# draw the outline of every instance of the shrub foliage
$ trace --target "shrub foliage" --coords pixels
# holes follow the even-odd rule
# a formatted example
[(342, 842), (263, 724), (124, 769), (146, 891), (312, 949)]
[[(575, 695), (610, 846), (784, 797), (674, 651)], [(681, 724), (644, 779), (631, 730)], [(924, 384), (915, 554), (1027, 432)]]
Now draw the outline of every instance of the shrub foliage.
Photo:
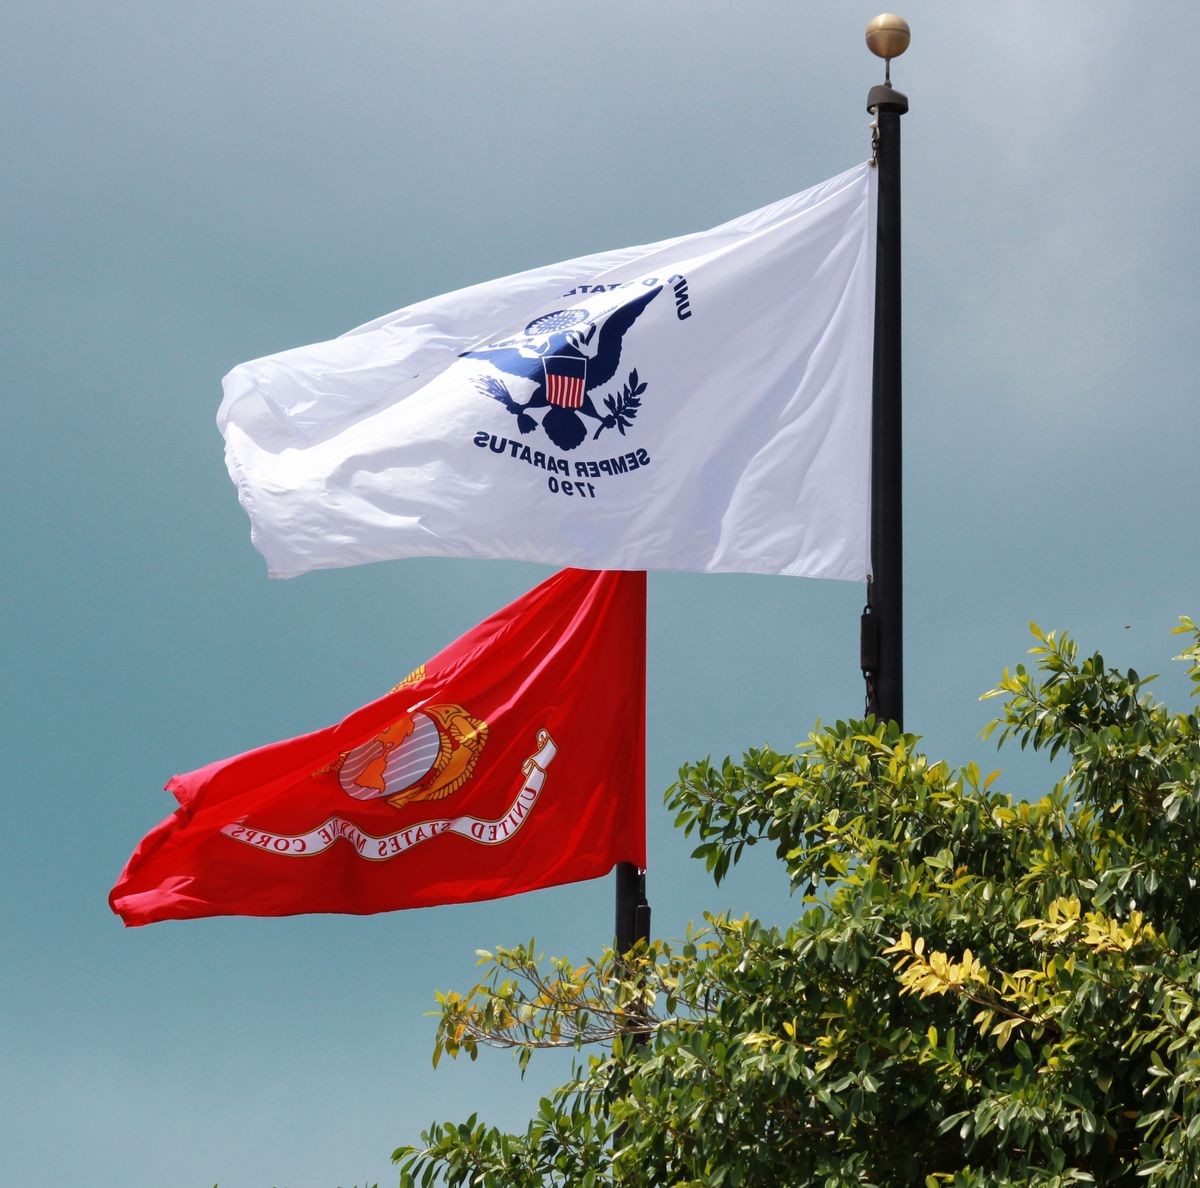
[(1034, 629), (1033, 664), (1008, 672), (987, 696), (1001, 699), (998, 741), (1066, 757), (1069, 769), (1044, 798), (1028, 802), (998, 790), (994, 773), (927, 760), (915, 736), (870, 719), (818, 729), (794, 756), (756, 749), (736, 763), (686, 765), (666, 797), (718, 882), (750, 844), (772, 844), (802, 897), (803, 915), (785, 931), (745, 919), (709, 915), (678, 944), (656, 940), (624, 959), (609, 951), (583, 963), (538, 959), (532, 943), (481, 955), (485, 979), (465, 994), (442, 993), (435, 1057), (476, 1053), (484, 1045), (516, 1048), (522, 1069), (536, 1048), (602, 1043), (601, 1053), (580, 1056), (571, 1079), (545, 1099), (523, 1134), (507, 1134), (476, 1119), (432, 1125), (418, 1146), (396, 1150), (403, 1186), (686, 1185), (737, 1188), (789, 1185), (1189, 1185), (1200, 1183), (1200, 724), (1200, 630), (1184, 618), (1193, 707), (1172, 713), (1144, 691), (1148, 678), (1106, 667), (1100, 655), (1081, 659), (1071, 638)]

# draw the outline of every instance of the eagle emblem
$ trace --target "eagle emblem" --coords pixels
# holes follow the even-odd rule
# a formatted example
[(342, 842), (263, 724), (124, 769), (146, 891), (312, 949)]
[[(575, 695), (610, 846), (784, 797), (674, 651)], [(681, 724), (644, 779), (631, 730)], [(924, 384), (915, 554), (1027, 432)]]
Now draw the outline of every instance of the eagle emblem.
[[(576, 449), (587, 437), (590, 422), (595, 425), (593, 439), (614, 426), (623, 435), (636, 415), (645, 387), (633, 370), (622, 391), (601, 398), (600, 389), (614, 379), (621, 362), (622, 341), (629, 329), (662, 290), (661, 284), (645, 289), (635, 297), (594, 316), (578, 307), (549, 312), (532, 320), (520, 334), (465, 352), (460, 357), (485, 361), (505, 379), (490, 374), (475, 381), (478, 389), (515, 415), (520, 433), (528, 434), (540, 425), (555, 446), (565, 451)], [(512, 380), (527, 381), (516, 386), (525, 399), (514, 396)]]
[(365, 743), (341, 755), (334, 767), (343, 791), (360, 801), (383, 799), (397, 810), (417, 801), (444, 799), (460, 789), (471, 777), (487, 739), (488, 725), (456, 704), (429, 705), (404, 714)]

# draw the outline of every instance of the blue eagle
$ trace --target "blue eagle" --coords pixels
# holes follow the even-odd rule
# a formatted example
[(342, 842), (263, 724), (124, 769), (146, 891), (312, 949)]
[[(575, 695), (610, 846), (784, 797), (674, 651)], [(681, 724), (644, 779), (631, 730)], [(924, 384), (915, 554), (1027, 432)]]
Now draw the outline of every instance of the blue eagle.
[[(612, 412), (605, 414), (597, 409), (591, 393), (613, 379), (620, 364), (622, 339), (636, 320), (663, 288), (658, 284), (618, 307), (601, 320), (591, 320), (583, 309), (558, 310), (531, 321), (523, 334), (496, 344), (463, 352), (460, 357), (485, 360), (502, 373), (534, 382), (535, 390), (523, 403), (515, 400), (505, 383), (492, 377), (479, 382), (480, 389), (516, 416), (519, 431), (526, 435), (539, 425), (530, 411), (545, 408), (540, 424), (552, 442), (562, 450), (574, 450), (588, 436), (585, 416), (601, 422), (601, 426), (611, 427), (617, 419)], [(578, 406), (568, 406), (551, 399), (547, 386), (547, 361), (552, 359), (556, 368), (577, 375), (582, 382)]]

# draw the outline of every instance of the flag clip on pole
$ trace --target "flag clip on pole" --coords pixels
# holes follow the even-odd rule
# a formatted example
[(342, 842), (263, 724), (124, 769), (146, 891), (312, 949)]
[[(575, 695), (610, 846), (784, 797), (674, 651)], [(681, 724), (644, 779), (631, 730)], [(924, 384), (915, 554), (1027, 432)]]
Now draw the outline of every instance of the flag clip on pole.
[[(622, 958), (631, 951), (638, 941), (649, 941), (651, 910), (646, 897), (646, 873), (631, 862), (618, 862), (615, 867), (616, 889), (615, 893), (616, 913), (616, 928), (615, 947), (618, 958)], [(635, 1046), (644, 1045), (649, 1039), (648, 1031), (634, 1028), (631, 1039)]]
[(878, 671), (879, 655), (878, 619), (871, 602), (870, 580), (868, 577), (868, 600), (863, 609), (860, 622), (860, 666), (866, 686), (866, 703), (865, 712), (869, 715), (876, 711), (876, 699), (875, 678)]
[(903, 726), (902, 452), (901, 387), (901, 154), (900, 118), (908, 109), (907, 97), (892, 87), (889, 62), (907, 49), (910, 39), (909, 25), (895, 14), (881, 14), (869, 23), (866, 34), (868, 49), (885, 60), (885, 82), (870, 88), (866, 107), (873, 116), (872, 162), (878, 173), (876, 272), (871, 454), (871, 572), (867, 586), (867, 605), (862, 616), (861, 663), (866, 684), (868, 713)]
[(638, 941), (648, 940), (650, 933), (650, 909), (646, 896), (646, 880), (645, 871), (640, 871), (635, 864), (627, 862), (616, 863), (616, 951), (621, 955), (629, 952)]

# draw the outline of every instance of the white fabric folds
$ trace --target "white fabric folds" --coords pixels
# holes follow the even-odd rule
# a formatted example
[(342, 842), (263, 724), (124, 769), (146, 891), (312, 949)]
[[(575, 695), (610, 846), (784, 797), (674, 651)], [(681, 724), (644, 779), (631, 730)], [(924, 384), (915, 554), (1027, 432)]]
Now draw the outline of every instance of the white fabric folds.
[(868, 567), (869, 445), (875, 262), (875, 173), (865, 164), (803, 192), (706, 231), (652, 244), (595, 254), (491, 281), (415, 304), (332, 340), (247, 362), (228, 373), (219, 417), (229, 469), (272, 577), (408, 556), (507, 558), (586, 568), (759, 572), (861, 580)]

